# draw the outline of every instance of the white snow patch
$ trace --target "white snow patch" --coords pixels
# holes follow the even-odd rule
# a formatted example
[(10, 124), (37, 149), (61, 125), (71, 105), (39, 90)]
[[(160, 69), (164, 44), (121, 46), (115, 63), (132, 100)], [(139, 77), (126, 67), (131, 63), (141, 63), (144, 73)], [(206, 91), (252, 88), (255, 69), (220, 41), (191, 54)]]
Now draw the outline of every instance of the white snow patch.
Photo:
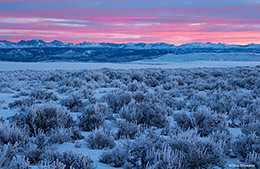
[(190, 54), (182, 54), (178, 55), (172, 54), (167, 54), (157, 58), (153, 59), (144, 60), (142, 61), (149, 62), (163, 62), (161, 63), (168, 62), (184, 62), (203, 61), (231, 61), (235, 62), (236, 61), (240, 62), (249, 61), (260, 61), (260, 54), (256, 53), (192, 53)]
[(236, 137), (242, 134), (241, 129), (242, 128), (228, 128), (232, 136)]
[(13, 96), (13, 94), (5, 93), (0, 93), (0, 100), (4, 100), (5, 102), (1, 104), (0, 105), (0, 118), (2, 117), (3, 119), (7, 119), (9, 117), (14, 116), (17, 112), (18, 114), (18, 109), (14, 109), (10, 110), (11, 109), (5, 109), (8, 108), (8, 104), (14, 101), (15, 100), (17, 100), (11, 96)]

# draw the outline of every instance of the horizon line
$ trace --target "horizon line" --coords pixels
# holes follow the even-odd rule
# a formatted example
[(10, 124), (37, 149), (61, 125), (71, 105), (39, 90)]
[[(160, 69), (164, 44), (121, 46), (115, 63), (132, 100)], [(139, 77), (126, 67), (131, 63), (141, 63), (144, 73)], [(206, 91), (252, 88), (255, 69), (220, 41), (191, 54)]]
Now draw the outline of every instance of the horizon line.
[(87, 43), (99, 44), (101, 43), (118, 44), (150, 44), (155, 44), (162, 43), (177, 46), (175, 47), (181, 46), (187, 44), (200, 43), (205, 44), (209, 43), (217, 45), (218, 44), (230, 45), (243, 46), (252, 45), (252, 44), (256, 45), (260, 45), (259, 43), (253, 43), (255, 42), (244, 44), (224, 43), (220, 42), (216, 43), (208, 41), (209, 42), (193, 41), (195, 42), (184, 43), (177, 45), (173, 44), (175, 43), (159, 42), (161, 41), (148, 43), (146, 42), (122, 42), (124, 43), (116, 42), (103, 42), (105, 41), (98, 42), (94, 42), (83, 40), (85, 41), (78, 42), (64, 41), (56, 39), (51, 40), (47, 40), (36, 38), (34, 39), (26, 39), (14, 40), (0, 39), (0, 41), (8, 41), (14, 43), (19, 43), (21, 41), (25, 41), (40, 40), (44, 41), (46, 43), (50, 43), (54, 41), (59, 41), (63, 43), (70, 43), (74, 45), (78, 45), (78, 44), (86, 42)]

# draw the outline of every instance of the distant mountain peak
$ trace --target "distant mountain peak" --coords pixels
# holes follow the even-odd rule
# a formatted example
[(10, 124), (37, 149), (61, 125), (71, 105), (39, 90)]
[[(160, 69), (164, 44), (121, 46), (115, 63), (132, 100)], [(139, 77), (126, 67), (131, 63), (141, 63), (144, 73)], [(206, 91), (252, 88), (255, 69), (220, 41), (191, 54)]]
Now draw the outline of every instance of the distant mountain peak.
[(197, 42), (189, 43), (178, 46), (176, 46), (172, 44), (168, 44), (163, 42), (151, 43), (124, 43), (120, 44), (110, 43), (94, 43), (83, 41), (85, 42), (79, 43), (74, 45), (73, 43), (65, 43), (61, 41), (57, 40), (53, 40), (53, 41), (48, 43), (40, 39), (33, 39), (31, 40), (22, 40), (18, 42), (12, 42), (4, 40), (0, 40), (0, 48), (29, 48), (36, 47), (34, 48), (55, 47), (67, 47), (94, 48), (100, 47), (105, 48), (115, 48), (136, 49), (163, 49), (184, 48), (235, 48), (239, 47), (248, 48), (260, 48), (260, 45), (252, 43), (247, 45), (230, 45), (222, 43), (218, 43), (206, 42), (207, 43)]

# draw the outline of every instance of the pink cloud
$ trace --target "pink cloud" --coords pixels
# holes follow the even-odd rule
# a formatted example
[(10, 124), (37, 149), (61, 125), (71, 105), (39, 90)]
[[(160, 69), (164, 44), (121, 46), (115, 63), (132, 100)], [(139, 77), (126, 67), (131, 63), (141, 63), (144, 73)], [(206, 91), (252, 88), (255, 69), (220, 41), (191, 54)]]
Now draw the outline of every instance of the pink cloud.
[[(131, 42), (163, 42), (179, 44), (198, 41), (205, 42), (209, 41), (214, 42), (246, 44), (247, 43), (260, 43), (260, 19), (252, 16), (260, 16), (260, 6), (253, 6), (251, 7), (217, 8), (176, 8), (172, 7), (166, 8), (138, 9), (99, 8), (74, 7), (66, 10), (62, 8), (55, 10), (40, 9), (40, 10), (10, 10), (4, 9), (0, 10), (0, 35), (1, 39), (14, 40), (40, 38), (46, 40), (58, 39), (67, 42), (73, 42), (77, 43), (82, 41), (122, 43)], [(0, 0), (0, 2), (39, 2), (35, 0)], [(71, 0), (59, 0), (63, 2)], [(240, 11), (250, 11), (249, 13)], [(46, 2), (50, 0), (41, 1)]]

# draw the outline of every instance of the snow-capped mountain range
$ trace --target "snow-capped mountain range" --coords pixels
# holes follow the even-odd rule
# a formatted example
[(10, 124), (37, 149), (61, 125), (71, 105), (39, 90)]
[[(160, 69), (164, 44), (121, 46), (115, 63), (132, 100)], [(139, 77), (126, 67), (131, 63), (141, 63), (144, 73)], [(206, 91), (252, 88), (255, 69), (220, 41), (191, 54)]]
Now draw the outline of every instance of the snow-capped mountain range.
[(237, 45), (231, 45), (220, 43), (216, 44), (211, 42), (203, 43), (198, 42), (185, 44), (178, 46), (172, 45), (174, 44), (160, 43), (126, 43), (121, 44), (109, 43), (95, 43), (85, 42), (77, 44), (69, 43), (64, 43), (60, 41), (56, 40), (53, 41), (48, 43), (40, 39), (34, 39), (32, 40), (22, 40), (18, 42), (12, 42), (4, 40), (0, 40), (0, 48), (34, 48), (55, 47), (84, 47), (84, 48), (88, 47), (92, 48), (94, 47), (115, 48), (137, 49), (161, 49), (182, 48), (260, 48), (260, 44)]
[(56, 40), (49, 42), (37, 39), (26, 41), (22, 40), (18, 42), (12, 42), (4, 40), (0, 40), (0, 61), (30, 62), (34, 62), (49, 61), (47, 62), (64, 61), (89, 62), (121, 62), (144, 61), (157, 61), (177, 62), (184, 61), (182, 62), (207, 60), (222, 61), (260, 61), (260, 44), (238, 45), (231, 45), (219, 43), (218, 44), (210, 43), (192, 43), (176, 46), (172, 44), (160, 43), (149, 44), (147, 43), (127, 43), (123, 44), (105, 43), (95, 43), (85, 42), (77, 44), (70, 43), (66, 43)]

